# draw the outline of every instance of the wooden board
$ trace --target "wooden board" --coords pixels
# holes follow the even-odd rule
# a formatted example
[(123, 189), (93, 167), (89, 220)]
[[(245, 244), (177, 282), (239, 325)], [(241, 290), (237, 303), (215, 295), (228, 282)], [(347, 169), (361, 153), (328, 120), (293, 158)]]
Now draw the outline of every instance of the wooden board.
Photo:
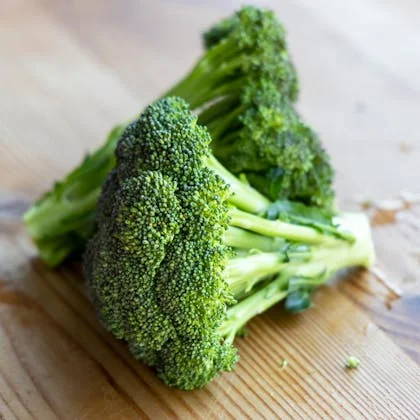
[[(199, 31), (232, 10), (235, 2), (144, 0), (98, 1), (1, 0), (0, 13), (0, 418), (74, 419), (139, 418), (420, 418), (420, 264), (419, 205), (397, 213), (371, 210), (379, 266), (392, 283), (404, 291), (403, 299), (392, 300), (387, 289), (369, 272), (350, 272), (316, 292), (314, 308), (296, 317), (284, 312), (280, 304), (252, 322), (248, 338), (237, 340), (241, 359), (235, 372), (222, 375), (203, 390), (188, 393), (165, 388), (148, 368), (133, 360), (125, 348), (103, 330), (85, 296), (80, 271), (76, 264), (51, 271), (38, 260), (19, 218), (30, 201), (76, 163), (87, 150), (100, 143), (111, 125), (138, 112), (149, 101), (157, 96), (191, 65), (200, 50)], [(319, 130), (338, 168), (337, 187), (343, 208), (357, 208), (356, 194), (365, 194), (371, 199), (397, 198), (402, 189), (418, 192), (420, 142), (417, 126), (420, 95), (416, 69), (420, 67), (420, 54), (415, 42), (419, 30), (414, 18), (420, 9), (412, 0), (377, 2), (373, 0), (351, 2), (337, 1), (333, 8), (323, 0), (283, 0), (282, 4), (265, 2), (275, 8), (289, 30), (290, 45), (302, 79), (301, 112)], [(358, 370), (346, 371), (343, 366), (349, 354), (359, 357), (362, 363)], [(386, 31), (382, 40), (372, 28)]]

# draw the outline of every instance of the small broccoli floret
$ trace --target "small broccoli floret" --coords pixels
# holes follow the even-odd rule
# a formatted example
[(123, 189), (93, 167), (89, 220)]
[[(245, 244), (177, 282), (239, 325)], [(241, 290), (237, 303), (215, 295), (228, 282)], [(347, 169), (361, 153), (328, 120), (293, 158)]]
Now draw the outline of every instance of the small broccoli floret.
[(312, 290), (340, 268), (352, 265), (369, 265), (373, 256), (367, 224), (354, 232), (347, 232), (326, 215), (313, 214), (308, 209), (285, 204), (273, 204), (248, 185), (241, 183), (212, 156), (209, 146), (211, 140), (207, 130), (199, 125), (185, 102), (179, 98), (165, 98), (148, 107), (139, 118), (127, 127), (117, 147), (117, 164), (105, 183), (98, 209), (98, 231), (89, 242), (84, 260), (85, 273), (91, 297), (105, 326), (119, 338), (127, 341), (134, 356), (155, 368), (160, 378), (169, 385), (188, 390), (204, 386), (219, 372), (232, 370), (238, 357), (233, 341), (251, 318), (284, 298), (289, 310), (296, 311), (306, 308)]
[(245, 88), (238, 101), (226, 107), (224, 100), (215, 103), (200, 114), (199, 121), (207, 126), (213, 138), (212, 147), (213, 152), (227, 168), (236, 174), (244, 173), (252, 185), (272, 199), (287, 199), (322, 207), (331, 207), (334, 195), (332, 188), (333, 171), (329, 158), (317, 136), (301, 119), (290, 103), (278, 90), (272, 82), (266, 83), (251, 84)]
[(215, 99), (228, 96), (238, 97), (244, 86), (251, 80), (271, 80), (286, 97), (295, 100), (298, 92), (298, 86), (296, 72), (287, 52), (285, 38), (285, 30), (272, 11), (248, 6), (238, 11), (231, 17), (216, 25), (204, 34), (205, 45), (208, 49), (187, 76), (169, 91), (166, 95), (174, 95), (183, 97), (190, 103), (192, 108), (196, 108)]
[(181, 337), (177, 340), (169, 342), (162, 350), (160, 354), (161, 357), (157, 366), (158, 376), (169, 386), (173, 386), (185, 390), (191, 390), (204, 387), (209, 382), (219, 373), (223, 371), (231, 371), (234, 367), (238, 359), (237, 352), (230, 342), (224, 342), (219, 334), (213, 332), (208, 338), (199, 341), (185, 337)]

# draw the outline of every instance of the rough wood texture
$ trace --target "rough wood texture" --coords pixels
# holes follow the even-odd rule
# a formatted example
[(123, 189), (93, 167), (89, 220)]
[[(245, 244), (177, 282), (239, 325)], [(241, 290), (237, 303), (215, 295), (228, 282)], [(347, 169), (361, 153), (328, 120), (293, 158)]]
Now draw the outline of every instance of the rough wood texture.
[[(157, 96), (192, 64), (200, 49), (199, 31), (234, 8), (237, 2), (170, 0), (147, 1), (1, 0), (0, 11), (0, 417), (8, 419), (91, 418), (299, 418), (420, 418), (420, 246), (419, 205), (395, 213), (371, 210), (379, 267), (404, 293), (403, 299), (395, 300), (372, 273), (356, 272), (347, 274), (317, 292), (314, 309), (293, 317), (277, 306), (251, 323), (249, 337), (237, 340), (242, 359), (234, 373), (222, 375), (205, 389), (187, 394), (164, 387), (147, 368), (133, 360), (125, 348), (102, 330), (84, 293), (79, 267), (70, 265), (56, 271), (47, 270), (39, 260), (18, 218), (29, 201), (75, 164), (86, 150), (99, 144), (112, 124), (138, 112), (145, 103)], [(418, 122), (420, 53), (417, 47), (419, 6), (413, 0), (362, 1), (287, 0), (263, 3), (276, 9), (289, 30), (290, 45), (302, 79), (301, 111), (322, 135), (338, 169), (337, 186), (343, 207), (357, 207), (355, 194), (367, 194), (370, 199), (397, 198), (402, 189), (418, 191), (420, 148)], [(363, 363), (356, 371), (345, 371), (343, 365), (349, 354), (359, 357)], [(281, 368), (283, 359), (289, 360), (287, 368)]]

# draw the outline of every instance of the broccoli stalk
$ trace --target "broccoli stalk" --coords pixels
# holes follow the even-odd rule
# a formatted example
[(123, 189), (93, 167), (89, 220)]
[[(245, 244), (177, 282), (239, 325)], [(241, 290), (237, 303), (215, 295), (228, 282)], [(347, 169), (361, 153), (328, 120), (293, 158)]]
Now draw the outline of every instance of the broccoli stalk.
[(202, 387), (220, 372), (232, 370), (237, 359), (237, 352), (233, 344), (234, 338), (251, 318), (283, 299), (287, 309), (295, 312), (308, 308), (312, 291), (340, 269), (352, 266), (369, 266), (373, 260), (373, 250), (368, 223), (362, 214), (335, 216), (324, 211), (288, 202), (271, 203), (249, 185), (238, 180), (212, 156), (209, 146), (211, 139), (207, 130), (198, 124), (185, 101), (179, 98), (165, 98), (148, 107), (140, 117), (126, 128), (116, 148), (116, 166), (105, 182), (98, 205), (98, 230), (88, 244), (84, 259), (84, 268), (90, 296), (105, 327), (118, 338), (127, 341), (134, 355), (156, 369), (159, 376), (166, 384), (187, 390)]
[(271, 203), (268, 199), (256, 190), (245, 183), (242, 182), (219, 163), (213, 155), (207, 157), (205, 162), (207, 167), (211, 169), (216, 173), (230, 186), (230, 189), (233, 194), (229, 201), (238, 208), (249, 212), (256, 213), (266, 210)]
[(91, 237), (95, 229), (96, 207), (104, 181), (115, 164), (115, 148), (125, 128), (125, 125), (119, 125), (110, 132), (105, 143), (91, 155), (87, 155), (81, 164), (71, 172), (61, 181), (56, 183), (53, 189), (42, 196), (31, 206), (24, 216), (24, 221), (28, 230), (38, 249), (41, 258), (50, 266), (56, 266), (70, 255), (84, 250), (87, 239)]
[[(272, 271), (279, 273), (275, 279), (269, 282), (258, 290), (228, 309), (226, 318), (219, 330), (220, 335), (232, 343), (234, 338), (247, 322), (255, 316), (265, 311), (275, 304), (284, 299), (291, 297), (287, 303), (288, 310), (299, 311), (307, 308), (310, 303), (306, 298), (314, 288), (324, 283), (335, 273), (344, 268), (356, 266), (365, 267), (371, 266), (374, 261), (374, 253), (368, 221), (362, 214), (349, 214), (342, 215), (340, 223), (355, 235), (356, 240), (352, 244), (344, 243), (329, 247), (322, 246), (309, 249), (301, 255), (304, 259), (285, 261), (277, 260), (277, 268)], [(226, 278), (235, 296), (240, 296), (245, 292), (249, 292), (258, 281), (259, 275), (247, 277), (241, 269), (233, 276), (231, 264), (229, 263), (226, 270)], [(267, 269), (270, 265), (270, 258), (275, 255), (262, 253), (257, 255), (262, 263), (261, 270)], [(271, 263), (272, 268), (275, 264)]]

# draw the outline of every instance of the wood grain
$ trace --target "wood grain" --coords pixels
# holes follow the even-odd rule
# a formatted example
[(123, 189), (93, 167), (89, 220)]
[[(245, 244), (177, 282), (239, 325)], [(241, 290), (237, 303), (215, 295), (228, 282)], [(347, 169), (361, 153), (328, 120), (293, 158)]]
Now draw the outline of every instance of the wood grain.
[[(235, 372), (223, 375), (203, 390), (187, 393), (165, 388), (148, 368), (132, 359), (125, 347), (104, 332), (85, 296), (81, 273), (77, 263), (52, 272), (39, 261), (19, 219), (29, 201), (75, 164), (87, 150), (100, 143), (111, 125), (136, 113), (186, 71), (200, 52), (199, 31), (229, 12), (240, 2), (153, 1), (3, 0), (0, 5), (0, 238), (0, 417), (5, 419), (199, 418), (420, 418), (420, 241), (419, 228), (408, 218), (391, 217), (382, 212), (372, 214), (379, 267), (405, 293), (402, 299), (392, 300), (386, 288), (369, 272), (350, 272), (316, 293), (314, 308), (296, 317), (284, 312), (280, 304), (251, 323), (249, 337), (237, 340), (241, 359)], [(369, 199), (396, 198), (402, 189), (418, 191), (420, 144), (417, 127), (417, 113), (420, 97), (417, 75), (420, 61), (414, 40), (418, 34), (415, 17), (420, 13), (420, 8), (410, 0), (335, 2), (332, 8), (324, 0), (264, 2), (277, 10), (289, 31), (290, 45), (301, 75), (302, 91), (299, 107), (306, 118), (319, 130), (338, 168), (337, 187), (343, 208), (357, 208), (355, 193), (364, 193)], [(362, 360), (359, 370), (344, 370), (345, 359), (352, 354)], [(420, 206), (411, 206), (405, 213), (420, 218)], [(387, 31), (384, 38), (375, 35), (374, 28)], [(289, 366), (281, 368), (285, 358)]]

